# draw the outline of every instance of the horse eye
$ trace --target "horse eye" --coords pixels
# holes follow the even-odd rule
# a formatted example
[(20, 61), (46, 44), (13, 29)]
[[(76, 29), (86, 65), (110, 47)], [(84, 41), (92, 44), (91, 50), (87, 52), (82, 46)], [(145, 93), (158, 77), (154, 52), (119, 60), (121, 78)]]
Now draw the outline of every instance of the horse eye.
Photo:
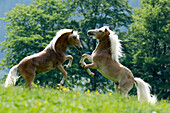
[(74, 35), (73, 39), (76, 40), (77, 39)]

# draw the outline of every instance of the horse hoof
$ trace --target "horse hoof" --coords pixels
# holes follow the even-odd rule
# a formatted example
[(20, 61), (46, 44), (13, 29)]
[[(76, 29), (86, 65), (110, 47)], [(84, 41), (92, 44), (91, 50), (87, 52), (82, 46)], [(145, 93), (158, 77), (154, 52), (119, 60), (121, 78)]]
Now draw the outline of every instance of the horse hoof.
[(86, 71), (88, 69), (87, 65), (84, 65), (83, 67)]
[(85, 65), (81, 65), (83, 69), (85, 69)]
[(62, 84), (57, 84), (57, 87), (60, 87), (61, 85)]

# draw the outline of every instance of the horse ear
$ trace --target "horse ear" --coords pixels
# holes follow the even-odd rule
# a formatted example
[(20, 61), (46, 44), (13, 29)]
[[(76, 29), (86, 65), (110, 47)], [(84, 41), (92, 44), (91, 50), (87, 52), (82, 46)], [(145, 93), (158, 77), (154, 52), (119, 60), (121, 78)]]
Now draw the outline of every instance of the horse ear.
[(71, 33), (75, 32), (74, 31), (74, 29), (72, 29)]
[(106, 33), (108, 31), (106, 27), (105, 30)]
[(105, 28), (105, 32), (108, 36), (110, 33), (107, 28)]

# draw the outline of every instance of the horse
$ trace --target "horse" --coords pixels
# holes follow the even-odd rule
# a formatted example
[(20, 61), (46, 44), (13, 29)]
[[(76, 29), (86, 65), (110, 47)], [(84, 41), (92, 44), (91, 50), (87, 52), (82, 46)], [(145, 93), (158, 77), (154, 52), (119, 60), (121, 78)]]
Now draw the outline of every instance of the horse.
[[(87, 54), (83, 54), (81, 59), (80, 62), (81, 66), (85, 69), (86, 69), (89, 75), (93, 77), (97, 77), (96, 76), (90, 69), (96, 69), (105, 77), (110, 80), (114, 82), (115, 90), (116, 91), (124, 95), (124, 96), (128, 96), (128, 93), (132, 88), (135, 82), (135, 86), (137, 87), (137, 92), (138, 100), (141, 101), (145, 101), (149, 103), (154, 104), (157, 100), (155, 95), (150, 96), (150, 90), (151, 86), (140, 78), (134, 78), (134, 77), (131, 71), (126, 67), (121, 64), (118, 59), (122, 56), (122, 49), (120, 41), (122, 41), (118, 39), (118, 36), (106, 26), (96, 29), (88, 30), (87, 35), (94, 38), (95, 39), (99, 40), (98, 44), (95, 49), (92, 53), (91, 55)], [(87, 58), (91, 63), (92, 64), (87, 64), (83, 61)]]
[[(80, 41), (79, 37), (78, 32), (73, 30), (74, 29), (60, 29), (56, 34), (56, 35), (46, 47), (43, 51), (40, 52), (26, 57), (19, 62), (20, 63), (14, 66), (10, 69), (9, 73), (5, 82), (5, 87), (9, 87), (10, 86), (15, 85), (16, 81), (19, 77), (18, 75), (17, 77), (17, 69), (19, 73), (26, 81), (25, 86), (31, 89), (31, 84), (37, 74), (47, 72), (56, 68), (64, 75), (62, 79), (58, 85), (59, 86), (63, 85), (64, 82), (67, 76), (67, 72), (65, 70), (66, 68), (70, 68), (72, 64), (73, 58), (71, 55), (66, 56), (66, 52), (68, 45), (70, 45), (80, 50), (83, 48)], [(69, 60), (68, 64), (63, 66), (61, 65), (67, 60)]]

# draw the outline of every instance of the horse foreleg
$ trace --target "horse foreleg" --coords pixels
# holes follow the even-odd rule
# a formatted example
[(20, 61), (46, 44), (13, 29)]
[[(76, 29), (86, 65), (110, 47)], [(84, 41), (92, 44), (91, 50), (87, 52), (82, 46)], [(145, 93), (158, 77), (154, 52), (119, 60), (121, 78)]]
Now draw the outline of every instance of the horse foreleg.
[(63, 85), (64, 82), (67, 76), (67, 73), (64, 69), (62, 65), (60, 65), (56, 68), (64, 75), (61, 81), (60, 80), (60, 84), (58, 84), (58, 86)]
[(85, 54), (83, 54), (81, 59), (80, 62), (81, 66), (83, 67), (85, 63), (84, 61), (86, 58), (91, 62), (92, 62), (92, 58), (91, 55)]
[[(87, 65), (84, 61), (86, 58), (91, 62), (92, 62), (92, 58), (91, 55), (85, 54), (83, 54), (81, 59), (80, 62), (81, 66), (84, 67)], [(93, 72), (92, 73), (90, 69), (86, 69), (87, 73), (91, 76), (95, 78), (96, 78), (96, 76)]]
[(69, 56), (66, 56), (66, 60), (65, 61), (69, 59), (69, 63), (66, 65), (64, 65), (64, 69), (69, 68), (70, 68), (72, 64), (73, 58), (71, 55), (67, 55)]
[(86, 69), (90, 69), (88, 68), (93, 69), (97, 69), (97, 67), (95, 63), (90, 63), (92, 64), (88, 64), (83, 67)]

